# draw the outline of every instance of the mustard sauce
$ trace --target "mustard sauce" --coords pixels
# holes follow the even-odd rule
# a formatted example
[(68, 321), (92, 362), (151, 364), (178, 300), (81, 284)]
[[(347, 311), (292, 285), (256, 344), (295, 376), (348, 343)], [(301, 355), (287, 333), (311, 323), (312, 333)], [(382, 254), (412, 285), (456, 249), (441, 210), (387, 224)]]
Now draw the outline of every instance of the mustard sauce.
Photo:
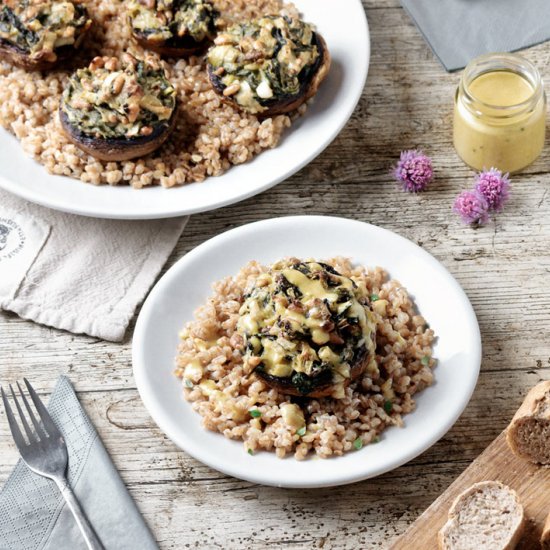
[(352, 280), (339, 274), (328, 266), (312, 261), (307, 262), (291, 259), (275, 263), (267, 273), (261, 275), (250, 290), (240, 310), (237, 330), (243, 338), (246, 345), (245, 363), (253, 369), (259, 368), (268, 375), (281, 378), (288, 378), (299, 372), (308, 377), (315, 377), (324, 369), (330, 369), (333, 384), (338, 385), (351, 378), (351, 367), (361, 350), (366, 348), (370, 357), (375, 355), (375, 325), (365, 292), (356, 286)]
[(503, 107), (510, 107), (525, 102), (533, 95), (534, 91), (531, 85), (523, 76), (511, 71), (503, 71), (499, 70), (483, 74), (478, 77), (470, 83), (469, 88), (471, 94), (480, 101), (490, 106)]
[(519, 56), (507, 55), (484, 56), (474, 61), (466, 68), (456, 96), (454, 119), (454, 145), (459, 156), (469, 165), (478, 170), (494, 167), (506, 172), (516, 172), (532, 163), (540, 154), (544, 146), (546, 119), (546, 101), (542, 87), (542, 82), (536, 68)]

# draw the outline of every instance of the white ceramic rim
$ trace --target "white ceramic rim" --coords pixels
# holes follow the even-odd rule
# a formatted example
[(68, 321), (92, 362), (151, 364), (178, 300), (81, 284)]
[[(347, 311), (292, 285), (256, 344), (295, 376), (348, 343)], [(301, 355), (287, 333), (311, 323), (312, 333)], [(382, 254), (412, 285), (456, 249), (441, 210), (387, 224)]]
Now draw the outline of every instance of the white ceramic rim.
[[(261, 221), (230, 230), (205, 242), (182, 258), (162, 277), (148, 297), (139, 315), (135, 329), (132, 352), (134, 376), (139, 393), (150, 414), (160, 428), (174, 443), (196, 459), (221, 472), (250, 482), (281, 487), (302, 488), (326, 487), (351, 483), (383, 474), (408, 462), (432, 446), (452, 427), (467, 405), (476, 386), (481, 362), (481, 338), (475, 313), (465, 293), (453, 276), (430, 254), (412, 242), (388, 230), (362, 222), (341, 218), (318, 216), (295, 216)], [(391, 245), (396, 243), (405, 246), (410, 255), (430, 268), (429, 276), (439, 283), (444, 280), (447, 289), (460, 303), (464, 326), (459, 328), (466, 337), (470, 356), (468, 367), (464, 373), (463, 385), (458, 396), (454, 395), (454, 386), (451, 392), (456, 399), (452, 411), (443, 411), (445, 418), (433, 430), (420, 434), (421, 439), (397, 456), (389, 457), (386, 463), (372, 467), (366, 462), (364, 467), (350, 469), (346, 460), (352, 453), (320, 461), (332, 464), (330, 476), (289, 477), (273, 475), (269, 472), (270, 459), (279, 461), (273, 453), (263, 452), (251, 458), (245, 452), (241, 442), (229, 441), (230, 445), (237, 445), (243, 456), (234, 462), (229, 462), (215, 452), (187, 436), (180, 423), (176, 422), (164, 408), (164, 403), (149, 387), (147, 379), (148, 368), (144, 348), (148, 333), (148, 325), (153, 322), (157, 298), (180, 278), (187, 268), (196, 262), (205, 261), (209, 254), (252, 233), (258, 235), (267, 227), (283, 230), (293, 224), (329, 227), (359, 235), (362, 230)], [(436, 383), (414, 397), (419, 403), (428, 401), (438, 383), (438, 366), (435, 372)], [(196, 416), (196, 422), (200, 424), (201, 418), (188, 404), (190, 414)], [(390, 431), (400, 428), (389, 428), (383, 433), (384, 437), (392, 437)], [(406, 424), (417, 412), (404, 416)], [(226, 441), (221, 434), (207, 432)], [(290, 457), (283, 460), (303, 464)], [(252, 461), (258, 459), (263, 461), (259, 466)], [(181, 326), (174, 328), (176, 336)], [(436, 342), (435, 356), (440, 345)], [(407, 288), (414, 295), (414, 288)], [(204, 284), (210, 284), (215, 281), (208, 281)], [(186, 403), (182, 395), (181, 400)]]
[[(272, 187), (296, 173), (321, 153), (337, 136), (350, 118), (358, 103), (366, 82), (370, 58), (370, 38), (367, 18), (360, 0), (341, 0), (333, 10), (319, 0), (295, 0), (295, 4), (304, 14), (305, 19), (319, 25), (319, 29), (328, 39), (333, 55), (333, 66), (330, 74), (305, 116), (295, 122), (276, 148), (262, 153), (246, 164), (233, 167), (222, 176), (207, 178), (204, 182), (188, 184), (178, 188), (164, 189), (158, 186), (135, 190), (127, 186), (90, 185), (62, 176), (53, 176), (24, 153), (16, 139), (0, 127), (0, 187), (27, 200), (54, 209), (79, 215), (112, 219), (154, 219), (174, 217), (217, 209), (247, 199)], [(336, 33), (340, 25), (330, 26), (333, 13), (353, 27), (353, 33), (337, 34), (339, 43), (330, 40), (330, 33)], [(327, 84), (331, 78), (337, 89), (333, 91)], [(17, 178), (26, 178), (24, 185)], [(347, 55), (350, 49), (354, 50), (352, 55)], [(292, 154), (299, 149), (300, 154)]]

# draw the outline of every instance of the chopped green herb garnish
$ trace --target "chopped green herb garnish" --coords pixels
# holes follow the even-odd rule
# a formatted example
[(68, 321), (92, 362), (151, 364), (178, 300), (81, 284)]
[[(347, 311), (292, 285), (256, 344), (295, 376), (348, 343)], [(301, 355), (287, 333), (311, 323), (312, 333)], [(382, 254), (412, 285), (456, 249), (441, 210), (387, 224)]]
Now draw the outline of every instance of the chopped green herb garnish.
[(357, 438), (353, 443), (353, 445), (356, 450), (360, 450), (363, 446), (363, 442), (361, 438)]
[(188, 388), (192, 388), (193, 386), (193, 384), (191, 380), (187, 379), (185, 379), (185, 386)]
[(247, 451), (249, 455), (252, 455), (250, 456), (254, 455), (254, 453), (253, 449), (249, 448)]
[(300, 428), (299, 428), (296, 433), (301, 437), (305, 435), (306, 433), (306, 427), (304, 426)]
[(428, 366), (430, 361), (430, 357), (426, 355), (421, 359), (421, 363), (425, 366)]
[(257, 418), (261, 417), (262, 413), (257, 409), (253, 409), (249, 410), (249, 413), (252, 418)]
[(372, 294), (370, 297), (370, 299), (373, 303), (374, 302), (380, 299), (379, 297), (380, 296), (376, 294)]
[(381, 437), (377, 436), (373, 439), (372, 443), (375, 444), (380, 442), (380, 438)]
[(390, 414), (392, 412), (393, 406), (392, 402), (388, 400), (384, 402), (384, 407), (383, 405), (384, 411), (388, 414)]

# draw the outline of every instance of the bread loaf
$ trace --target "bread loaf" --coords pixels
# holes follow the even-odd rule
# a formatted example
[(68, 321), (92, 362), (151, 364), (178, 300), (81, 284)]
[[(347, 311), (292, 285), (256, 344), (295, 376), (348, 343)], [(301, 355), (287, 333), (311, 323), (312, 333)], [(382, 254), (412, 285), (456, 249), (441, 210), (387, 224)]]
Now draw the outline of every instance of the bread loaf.
[(450, 508), (447, 522), (439, 532), (438, 537), (439, 549), (444, 550), (514, 550), (523, 532), (525, 524), (524, 510), (515, 491), (497, 481), (485, 481), (473, 485), (457, 497)]
[(550, 465), (550, 381), (540, 383), (530, 391), (507, 429), (507, 441), (513, 452), (519, 456), (537, 464)]

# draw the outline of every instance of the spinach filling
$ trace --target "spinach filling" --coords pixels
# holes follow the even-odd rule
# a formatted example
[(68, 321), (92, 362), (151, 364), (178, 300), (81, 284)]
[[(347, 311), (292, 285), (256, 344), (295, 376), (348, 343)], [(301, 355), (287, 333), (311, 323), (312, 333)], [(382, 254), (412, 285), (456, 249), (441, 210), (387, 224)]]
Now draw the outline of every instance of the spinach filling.
[(320, 387), (339, 384), (350, 378), (353, 366), (366, 360), (370, 352), (374, 357), (374, 344), (375, 326), (366, 295), (352, 280), (341, 275), (330, 266), (317, 262), (303, 262), (293, 259), (276, 263), (267, 273), (259, 276), (254, 286), (244, 297), (237, 328), (245, 343), (245, 362), (268, 382), (277, 380), (279, 385), (295, 388), (300, 394), (305, 395)]
[(86, 9), (83, 5), (66, 1), (43, 1), (25, 0), (21, 2), (10, 1), (3, 3), (0, 12), (0, 39), (33, 56), (45, 55), (55, 60), (54, 50), (61, 47), (76, 44), (79, 36), (91, 23), (88, 18)]
[(150, 136), (160, 127), (165, 127), (172, 116), (176, 105), (176, 91), (166, 78), (164, 72), (160, 67), (149, 64), (125, 54), (126, 65), (114, 58), (95, 58), (89, 68), (79, 69), (71, 76), (63, 95), (61, 107), (71, 125), (86, 136), (98, 139), (125, 139)]
[(215, 44), (208, 53), (208, 60), (211, 76), (215, 84), (222, 89), (224, 95), (230, 97), (242, 107), (252, 113), (260, 113), (266, 110), (275, 102), (283, 101), (303, 93), (306, 86), (319, 67), (321, 56), (316, 35), (310, 25), (300, 20), (284, 16), (268, 16), (257, 20), (233, 26), (216, 37)]
[(214, 38), (216, 31), (216, 21), (218, 14), (210, 2), (202, 0), (134, 0), (130, 3), (128, 12), (133, 32), (143, 36), (148, 40), (173, 46), (198, 44)]

